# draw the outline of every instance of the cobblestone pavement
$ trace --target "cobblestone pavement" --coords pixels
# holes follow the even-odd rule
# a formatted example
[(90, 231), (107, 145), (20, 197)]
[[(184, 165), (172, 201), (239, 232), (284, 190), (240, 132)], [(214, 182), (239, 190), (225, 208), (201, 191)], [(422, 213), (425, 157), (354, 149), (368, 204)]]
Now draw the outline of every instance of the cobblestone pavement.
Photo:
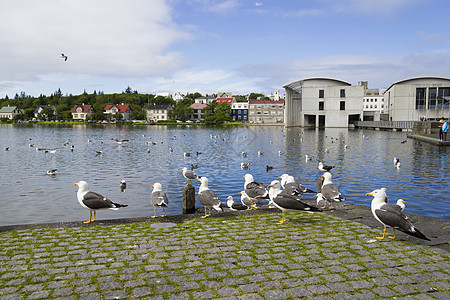
[(176, 223), (137, 222), (125, 224), (93, 225), (73, 227), (37, 228), (0, 232), (0, 299), (204, 299), (387, 299), (450, 299), (450, 267), (449, 252), (403, 237), (399, 240), (375, 240), (381, 231), (356, 222), (325, 213), (288, 213), (286, 224), (276, 225), (282, 214), (274, 213), (208, 218), (209, 219), (188, 218)]

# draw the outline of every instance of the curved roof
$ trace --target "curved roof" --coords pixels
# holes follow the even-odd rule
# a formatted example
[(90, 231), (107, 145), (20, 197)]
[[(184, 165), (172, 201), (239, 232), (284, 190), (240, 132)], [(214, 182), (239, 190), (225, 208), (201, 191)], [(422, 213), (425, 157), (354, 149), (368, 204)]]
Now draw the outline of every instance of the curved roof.
[(319, 77), (309, 77), (299, 78), (288, 82), (282, 85), (284, 89), (285, 88), (288, 88), (286, 87), (293, 89), (300, 87), (302, 82), (312, 80), (325, 80), (334, 81), (340, 83), (344, 85), (351, 85), (351, 83), (343, 80), (331, 77), (321, 76)]
[(414, 76), (403, 79), (395, 82), (387, 89), (385, 90), (388, 90), (393, 86), (397, 84), (405, 83), (409, 81), (425, 79), (432, 79), (449, 80), (450, 82), (450, 77), (443, 76), (437, 75), (423, 75), (419, 76)]

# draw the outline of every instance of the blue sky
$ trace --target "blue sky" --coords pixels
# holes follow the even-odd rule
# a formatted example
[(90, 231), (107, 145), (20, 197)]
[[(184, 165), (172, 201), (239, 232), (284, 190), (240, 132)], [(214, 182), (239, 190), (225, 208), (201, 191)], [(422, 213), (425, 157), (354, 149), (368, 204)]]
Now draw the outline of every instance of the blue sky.
[[(119, 93), (129, 87), (142, 93), (187, 92), (214, 93), (223, 91), (238, 94), (257, 92), (269, 94), (287, 82), (297, 78), (312, 76), (329, 76), (348, 81), (355, 85), (360, 81), (369, 81), (369, 88), (386, 88), (394, 82), (411, 76), (430, 75), (450, 76), (450, 0), (261, 0), (257, 1), (235, 0), (48, 0), (1, 0), (0, 5), (0, 98), (22, 92), (34, 96), (41, 94), (49, 95), (59, 88), (65, 94), (81, 94), (85, 89), (89, 94), (95, 90), (107, 93)], [(60, 52), (69, 56), (67, 62), (60, 58)]]

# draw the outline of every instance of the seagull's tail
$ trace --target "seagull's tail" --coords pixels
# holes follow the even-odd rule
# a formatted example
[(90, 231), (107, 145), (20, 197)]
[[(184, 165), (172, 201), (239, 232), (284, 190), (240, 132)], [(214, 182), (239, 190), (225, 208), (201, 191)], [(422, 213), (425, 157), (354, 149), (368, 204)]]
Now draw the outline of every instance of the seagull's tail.
[(342, 202), (346, 200), (347, 199), (341, 196), (343, 195), (339, 195), (339, 196), (332, 199), (337, 202)]
[(307, 188), (306, 191), (302, 192), (305, 193), (315, 193), (316, 195), (317, 192)]
[(223, 209), (224, 207), (228, 208), (229, 207), (225, 204), (221, 203), (212, 207), (214, 208), (214, 209), (218, 211), (222, 211), (223, 213)]
[(120, 204), (112, 202), (112, 204), (116, 207), (114, 208), (126, 207), (129, 205)]
[(400, 228), (397, 228), (400, 230), (408, 234), (416, 237), (422, 239), (430, 241), (430, 239), (428, 238), (416, 228), (412, 225), (410, 228), (410, 230), (404, 230)]

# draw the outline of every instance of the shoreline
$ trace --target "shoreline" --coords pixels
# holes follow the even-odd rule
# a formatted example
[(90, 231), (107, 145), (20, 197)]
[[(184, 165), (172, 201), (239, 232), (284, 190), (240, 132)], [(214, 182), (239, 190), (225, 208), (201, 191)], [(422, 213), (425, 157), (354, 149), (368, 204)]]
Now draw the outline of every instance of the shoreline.
[[(0, 233), (4, 232), (34, 229), (57, 228), (70, 228), (100, 226), (108, 226), (120, 224), (147, 223), (173, 223), (178, 224), (188, 220), (198, 219), (202, 216), (203, 208), (196, 208), (197, 213), (191, 214), (170, 215), (163, 218), (159, 217), (158, 218), (144, 217), (97, 220), (90, 224), (84, 224), (82, 220), (78, 221), (46, 223), (8, 225), (0, 226)], [(426, 245), (439, 248), (450, 252), (450, 220), (405, 213), (414, 225), (415, 225), (432, 241), (426, 241), (411, 237), (415, 242)], [(373, 216), (369, 207), (362, 206), (343, 202), (332, 203), (333, 209), (328, 209), (318, 212), (359, 223), (381, 231), (383, 227)], [(237, 217), (249, 215), (268, 214), (281, 214), (281, 211), (275, 208), (268, 208), (264, 206), (257, 209), (259, 210), (233, 211), (227, 209), (223, 212), (214, 212), (210, 218), (216, 218)], [(410, 238), (409, 236), (397, 230), (398, 235), (397, 239), (402, 240), (406, 237)], [(314, 205), (315, 199), (303, 199), (306, 203)], [(388, 228), (388, 232), (392, 232), (392, 228)]]

